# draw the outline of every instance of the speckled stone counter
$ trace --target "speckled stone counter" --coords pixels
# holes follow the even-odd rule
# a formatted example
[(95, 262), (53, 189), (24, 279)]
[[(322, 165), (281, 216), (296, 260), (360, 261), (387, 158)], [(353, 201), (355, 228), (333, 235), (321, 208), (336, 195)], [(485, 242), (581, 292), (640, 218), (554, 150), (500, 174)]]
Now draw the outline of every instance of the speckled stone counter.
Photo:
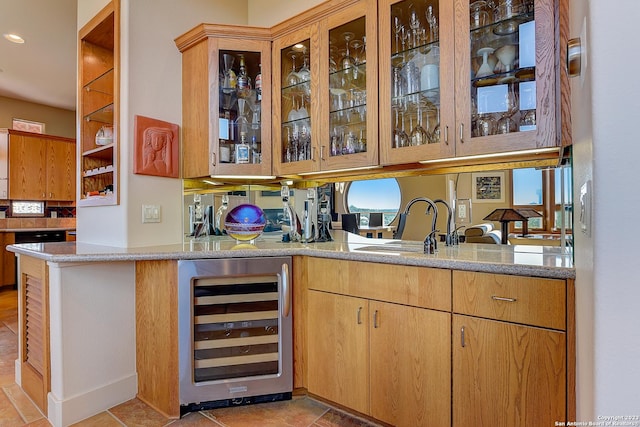
[(7, 250), (56, 263), (186, 259), (260, 257), (299, 255), (359, 261), (406, 265), (553, 278), (575, 278), (572, 249), (541, 246), (515, 245), (463, 244), (449, 248), (440, 242), (437, 254), (425, 255), (422, 250), (422, 242), (367, 238), (336, 230), (332, 233), (335, 241), (311, 243), (283, 243), (279, 234), (261, 236), (253, 244), (239, 243), (227, 236), (193, 239), (187, 238), (183, 244), (128, 248), (112, 247), (72, 242), (20, 244), (8, 246)]

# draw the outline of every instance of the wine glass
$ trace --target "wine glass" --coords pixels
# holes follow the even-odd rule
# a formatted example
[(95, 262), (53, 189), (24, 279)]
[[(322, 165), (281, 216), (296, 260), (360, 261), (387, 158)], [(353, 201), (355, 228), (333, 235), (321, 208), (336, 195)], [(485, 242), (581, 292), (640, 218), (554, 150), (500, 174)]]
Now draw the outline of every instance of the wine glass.
[(340, 59), (340, 64), (343, 70), (347, 70), (353, 68), (356, 63), (355, 59), (351, 56), (349, 48), (349, 43), (355, 36), (353, 32), (346, 32), (342, 34), (342, 37), (345, 41), (345, 51), (344, 56)]
[(400, 119), (400, 108), (395, 108), (395, 126), (393, 130), (393, 140), (394, 148), (398, 148), (405, 147), (409, 145), (409, 135), (405, 132), (403, 123)]
[(230, 54), (222, 54), (223, 63), (223, 67), (222, 84), (223, 92), (228, 94), (234, 91), (236, 86), (236, 75), (232, 68), (234, 64), (235, 60), (234, 56)]
[(426, 13), (426, 20), (429, 27), (429, 36), (427, 41), (431, 43), (437, 42), (439, 39), (439, 30), (437, 20), (437, 18), (433, 12), (433, 5), (428, 5)]
[(297, 52), (293, 50), (288, 51), (288, 55), (291, 59), (291, 64), (292, 66), (290, 71), (285, 78), (284, 82), (284, 86), (287, 87), (298, 85), (297, 84), (301, 81), (296, 71), (296, 67), (295, 63), (297, 55)]
[(404, 23), (403, 25), (402, 9), (396, 7), (393, 11), (393, 18), (392, 16), (393, 23), (393, 27), (395, 38), (395, 54), (399, 53), (403, 50), (401, 47), (401, 38), (403, 35)]
[(409, 4), (409, 26), (411, 30), (411, 43), (410, 47), (414, 48), (419, 46), (419, 39), (420, 41), (419, 34), (421, 33), (422, 27), (417, 9), (414, 4)]
[(411, 145), (416, 146), (425, 144), (429, 142), (431, 138), (431, 136), (427, 130), (423, 127), (422, 120), (422, 103), (418, 102), (416, 105), (416, 126), (411, 130), (410, 137)]
[(495, 51), (495, 55), (504, 67), (504, 72), (508, 73), (512, 71), (516, 55), (516, 46), (512, 44), (508, 44), (501, 47)]

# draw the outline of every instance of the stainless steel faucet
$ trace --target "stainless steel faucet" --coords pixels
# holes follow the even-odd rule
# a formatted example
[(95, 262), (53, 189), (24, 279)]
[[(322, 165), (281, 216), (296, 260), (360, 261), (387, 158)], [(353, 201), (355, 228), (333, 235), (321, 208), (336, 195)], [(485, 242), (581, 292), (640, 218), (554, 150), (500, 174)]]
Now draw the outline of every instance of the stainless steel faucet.
[(424, 240), (424, 254), (434, 254), (437, 249), (437, 243), (434, 235), (440, 230), (435, 229), (436, 225), (438, 212), (435, 203), (431, 199), (423, 197), (418, 198), (415, 198), (408, 203), (404, 211), (400, 216), (397, 232), (394, 234), (394, 238), (400, 239), (403, 231), (406, 220), (406, 216), (408, 215), (411, 208), (416, 202), (424, 202), (428, 204), (425, 214), (429, 215), (432, 209), (433, 213), (431, 232), (427, 234)]
[[(454, 238), (454, 233), (452, 233), (451, 224), (452, 223), (453, 211), (449, 204), (445, 200), (441, 199), (435, 199), (433, 204), (442, 203), (447, 209), (447, 222), (446, 227), (445, 246), (452, 246), (457, 244), (458, 240)], [(427, 209), (427, 213), (431, 209), (430, 205)]]

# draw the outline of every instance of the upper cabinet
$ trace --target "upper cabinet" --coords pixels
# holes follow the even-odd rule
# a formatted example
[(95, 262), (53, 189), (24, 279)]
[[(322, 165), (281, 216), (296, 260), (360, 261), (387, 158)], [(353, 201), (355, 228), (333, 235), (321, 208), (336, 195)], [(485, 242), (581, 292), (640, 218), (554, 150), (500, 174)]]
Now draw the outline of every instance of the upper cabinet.
[(175, 41), (182, 54), (183, 78), (183, 119), (182, 134), (183, 178), (193, 178), (215, 176), (244, 178), (249, 177), (266, 177), (271, 175), (271, 52), (270, 33), (268, 29), (225, 25), (201, 25)]
[(555, 126), (559, 123), (556, 90), (558, 84), (556, 16), (554, 12), (555, 0), (436, 1), (380, 0), (380, 133), (381, 164), (397, 164), (436, 159), (555, 147), (561, 143)]
[[(183, 141), (184, 177), (257, 175), (298, 176), (317, 173), (338, 175), (346, 171), (383, 166), (405, 167), (423, 161), (450, 159), (459, 164), (464, 156), (511, 153), (557, 147), (570, 142), (567, 104), (560, 101), (568, 89), (566, 75), (559, 65), (563, 54), (559, 50), (566, 25), (566, 0), (330, 0), (269, 29), (202, 24), (175, 41), (183, 54)], [(253, 84), (262, 64), (262, 101), (258, 100)], [(249, 83), (244, 96), (234, 85), (240, 85), (239, 74)]]
[(79, 31), (78, 47), (79, 51), (78, 65), (79, 97), (78, 121), (80, 128), (80, 140), (78, 144), (78, 169), (80, 176), (80, 186), (78, 206), (115, 205), (119, 203), (118, 189), (119, 133), (118, 125), (119, 103), (119, 0), (113, 0)]
[(8, 191), (0, 195), (0, 199), (58, 201), (75, 201), (76, 163), (76, 147), (74, 139), (10, 130), (0, 130), (0, 151), (6, 152), (6, 162), (8, 185)]
[(552, 0), (456, 0), (455, 33), (456, 121), (456, 156), (462, 156), (554, 147), (561, 144), (557, 126), (559, 122), (559, 91), (560, 71), (558, 65), (558, 18), (556, 14), (556, 1)]
[(379, 14), (380, 38), (380, 153), (382, 165), (399, 164), (455, 156), (455, 142), (452, 130), (455, 122), (454, 111), (456, 100), (454, 89), (454, 12), (453, 3), (449, 1), (380, 0)]
[(344, 2), (323, 18), (274, 40), (274, 92), (277, 96), (274, 105), (274, 171), (278, 175), (332, 171), (378, 165), (377, 32), (376, 1), (370, 0), (357, 2)]

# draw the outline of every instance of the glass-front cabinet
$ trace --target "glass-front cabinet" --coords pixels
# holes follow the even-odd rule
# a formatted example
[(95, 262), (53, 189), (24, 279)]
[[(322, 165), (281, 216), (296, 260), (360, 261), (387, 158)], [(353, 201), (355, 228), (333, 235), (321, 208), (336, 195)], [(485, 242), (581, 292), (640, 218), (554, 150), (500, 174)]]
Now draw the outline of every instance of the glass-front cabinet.
[(382, 164), (412, 163), (422, 160), (451, 157), (455, 154), (455, 140), (451, 132), (454, 125), (454, 81), (452, 71), (454, 67), (454, 11), (452, 2), (433, 0), (380, 0), (379, 23), (381, 36), (380, 45), (380, 152)]
[(321, 21), (320, 29), (322, 50), (320, 67), (323, 78), (320, 95), (323, 99), (320, 112), (323, 119), (321, 123), (322, 140), (320, 156), (322, 170), (336, 170), (372, 166), (378, 164), (378, 103), (377, 26), (376, 1), (365, 0), (358, 3)]
[(273, 81), (275, 97), (274, 102), (274, 172), (278, 175), (331, 171), (378, 165), (378, 147), (377, 50), (377, 34), (376, 1), (366, 0), (342, 8), (320, 20), (275, 40), (273, 52), (275, 75)]
[[(267, 177), (271, 175), (271, 44), (268, 30), (261, 28), (204, 24), (175, 40), (183, 56), (183, 178), (214, 176), (234, 178)], [(192, 32), (196, 31), (201, 37), (193, 42)]]
[(556, 61), (557, 49), (557, 39), (553, 0), (456, 0), (456, 10), (470, 13), (456, 15), (456, 117), (457, 143), (456, 154), (460, 156), (551, 147), (559, 145), (556, 128), (558, 107), (555, 94), (558, 76)]
[(317, 127), (318, 117), (318, 101), (316, 96), (318, 89), (318, 53), (319, 41), (316, 23), (274, 41), (273, 49), (274, 73), (273, 83), (274, 101), (273, 141), (274, 171), (276, 175), (294, 174), (319, 170), (318, 154), (319, 136)]

